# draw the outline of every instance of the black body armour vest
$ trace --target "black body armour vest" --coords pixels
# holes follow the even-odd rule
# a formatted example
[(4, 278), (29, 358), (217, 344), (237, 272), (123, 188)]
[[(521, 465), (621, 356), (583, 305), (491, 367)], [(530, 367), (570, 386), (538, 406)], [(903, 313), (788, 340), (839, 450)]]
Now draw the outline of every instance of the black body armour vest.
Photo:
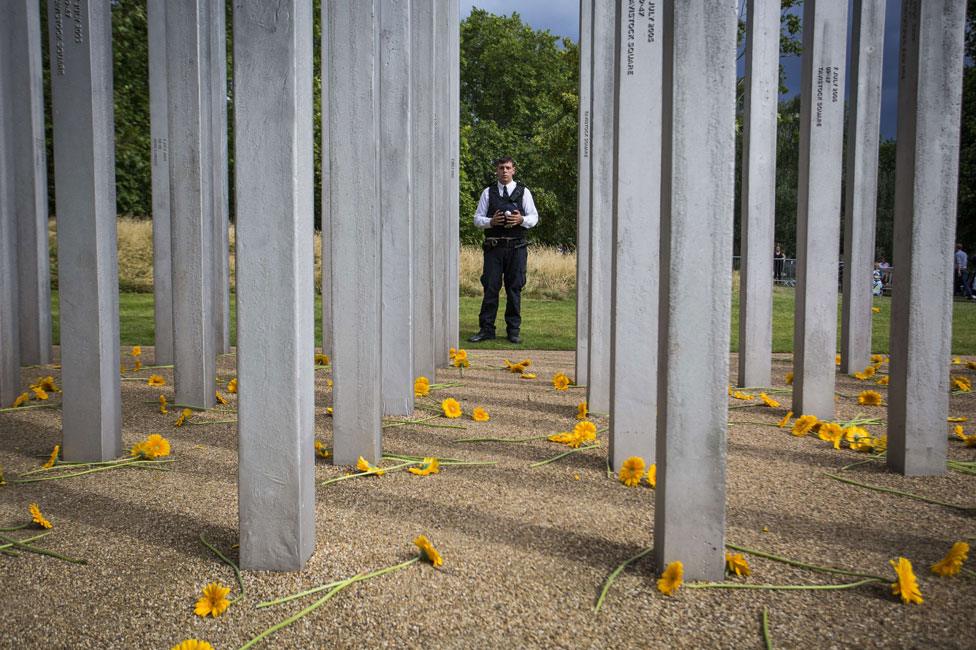
[[(508, 198), (504, 198), (499, 190), (498, 183), (493, 183), (488, 189), (488, 202), (487, 215), (490, 219), (498, 209), (503, 212), (518, 210), (524, 217), (525, 211), (522, 201), (525, 189), (523, 184), (516, 182), (516, 186)], [(513, 227), (495, 226), (489, 227), (485, 232), (485, 237), (496, 237), (525, 239), (525, 228), (521, 224)]]

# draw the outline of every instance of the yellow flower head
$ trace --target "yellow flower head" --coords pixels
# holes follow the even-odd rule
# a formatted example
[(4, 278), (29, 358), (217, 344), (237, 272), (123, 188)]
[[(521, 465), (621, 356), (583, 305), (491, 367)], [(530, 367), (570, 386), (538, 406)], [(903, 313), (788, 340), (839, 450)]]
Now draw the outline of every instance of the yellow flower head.
[(953, 357), (951, 360), (951, 364), (954, 365), (962, 365), (962, 361), (960, 357)]
[(209, 643), (205, 641), (193, 639), (188, 639), (172, 647), (171, 650), (214, 650), (213, 646)]
[(229, 401), (218, 391), (220, 390), (215, 390), (215, 398), (217, 402), (224, 405), (229, 404)]
[(779, 421), (778, 426), (780, 428), (785, 428), (789, 423), (793, 416), (793, 412), (791, 410)]
[(53, 467), (57, 462), (60, 451), (60, 445), (56, 444), (53, 449), (50, 455), (48, 460), (41, 466), (47, 468)]
[(441, 407), (446, 418), (459, 418), (462, 414), (462, 410), (458, 401), (453, 398), (447, 398), (441, 402)]
[(192, 410), (188, 408), (184, 408), (181, 412), (174, 424), (175, 427), (181, 427), (192, 414)]
[(730, 395), (735, 399), (747, 401), (753, 400), (754, 396), (750, 394), (747, 394), (737, 390)]
[(844, 429), (844, 440), (849, 443), (851, 443), (863, 438), (870, 438), (869, 432), (865, 429), (856, 425), (852, 425)]
[(557, 390), (564, 391), (568, 389), (571, 384), (571, 382), (568, 376), (561, 372), (554, 374), (552, 381), (553, 387)]
[(361, 472), (367, 472), (377, 476), (381, 476), (385, 474), (385, 471), (377, 466), (372, 465), (361, 456), (358, 457), (356, 468)]
[(597, 431), (596, 425), (589, 421), (581, 421), (575, 425), (573, 432), (583, 443), (590, 442), (596, 439)]
[(577, 404), (577, 412), (576, 419), (586, 419), (588, 416), (588, 407), (587, 402), (588, 401), (584, 400)]
[(844, 437), (844, 431), (838, 424), (830, 422), (821, 423), (818, 433), (818, 437), (824, 441), (831, 442), (835, 449), (840, 449), (840, 444)]
[(881, 311), (880, 307), (873, 306), (871, 309), (872, 313), (877, 314), (881, 312)]
[(972, 361), (968, 361), (966, 364), (967, 368), (971, 369), (972, 370), (976, 370), (976, 362)]
[(730, 552), (726, 552), (725, 556), (726, 562), (726, 571), (730, 574), (734, 573), (737, 576), (749, 576), (751, 572), (749, 565), (746, 559), (743, 555), (738, 553), (734, 554)]
[(520, 375), (520, 379), (525, 379), (529, 380), (534, 379), (538, 376), (534, 373), (526, 372), (522, 372)]
[(840, 354), (836, 354), (835, 357), (835, 365), (840, 365), (841, 363), (841, 356)]
[(560, 433), (549, 435), (547, 439), (552, 442), (563, 444), (570, 444), (577, 439), (576, 438), (575, 434), (571, 432), (560, 432)]
[(881, 354), (874, 354), (869, 358), (873, 364), (881, 364), (886, 361), (886, 357)]
[(819, 423), (818, 417), (811, 415), (802, 415), (795, 421), (791, 431), (792, 435), (799, 437), (805, 436), (813, 430)]
[(33, 522), (42, 528), (49, 529), (53, 527), (49, 520), (44, 517), (36, 503), (29, 504), (29, 509)]
[(970, 434), (965, 434), (961, 425), (956, 425), (954, 433), (958, 437), (959, 437), (966, 447), (976, 447), (976, 433)]
[(236, 394), (238, 390), (238, 381), (236, 377), (233, 377), (227, 384), (226, 388), (229, 393)]
[(651, 487), (656, 489), (656, 463), (650, 466), (647, 473), (647, 481), (650, 486)]
[(793, 384), (794, 376), (794, 372), (791, 371), (786, 374), (784, 380), (785, 378), (785, 382), (788, 386)]
[(142, 368), (142, 364), (141, 360), (137, 358), (136, 360), (135, 358), (134, 364), (132, 369), (133, 371), (137, 371), (141, 369)]
[(882, 405), (882, 397), (880, 393), (872, 390), (864, 390), (858, 396), (858, 404), (865, 405), (878, 406)]
[(198, 616), (204, 617), (208, 615), (216, 617), (222, 614), (229, 607), (230, 602), (226, 597), (230, 590), (219, 583), (214, 582), (207, 585), (202, 591), (202, 595), (196, 603), (194, 613)]
[(490, 420), (490, 416), (487, 410), (481, 407), (475, 407), (472, 412), (472, 419), (476, 421), (483, 422)]
[(660, 592), (666, 595), (672, 595), (683, 584), (683, 564), (679, 561), (675, 561), (668, 564), (662, 576), (657, 583), (657, 587)]
[(772, 398), (762, 391), (759, 395), (760, 398), (767, 407), (773, 408), (777, 408), (781, 406), (780, 402)]
[(513, 363), (506, 359), (505, 358), (504, 362), (508, 370), (513, 373), (518, 374), (524, 373), (526, 369), (531, 365), (531, 359), (525, 359), (517, 363)]
[(964, 562), (966, 561), (970, 547), (966, 542), (958, 541), (951, 548), (948, 552), (945, 557), (931, 567), (931, 571), (939, 576), (946, 577), (957, 575), (960, 571)]
[(622, 465), (619, 474), (619, 481), (628, 487), (634, 487), (638, 486), (643, 476), (645, 468), (645, 462), (641, 457), (633, 456), (626, 459)]
[(916, 603), (921, 604), (924, 602), (910, 561), (904, 557), (900, 557), (896, 560), (890, 560), (890, 563), (894, 569), (897, 575), (897, 581), (892, 584), (892, 591), (893, 595), (900, 596), (904, 604)]
[(48, 393), (40, 386), (32, 386), (31, 391), (33, 392), (35, 397), (39, 400), (47, 400), (49, 397)]
[(470, 367), (470, 362), (468, 359), (467, 351), (463, 349), (458, 349), (451, 358), (451, 364), (456, 367), (461, 368), (466, 367)]
[(317, 456), (324, 458), (328, 458), (332, 455), (330, 450), (319, 440), (315, 440), (314, 445), (315, 452)]
[(969, 378), (965, 376), (953, 376), (951, 379), (953, 389), (963, 392), (972, 392), (972, 384)]
[(884, 435), (878, 438), (874, 438), (869, 436), (859, 438), (849, 444), (850, 448), (855, 451), (866, 452), (870, 452), (875, 451), (880, 452), (886, 449), (887, 438)]
[(13, 408), (16, 408), (29, 401), (29, 394), (26, 392), (24, 392), (19, 395), (15, 399), (12, 405)]
[(330, 359), (328, 355), (321, 353), (315, 353), (314, 360), (316, 365), (326, 366), (330, 364)]
[(870, 364), (860, 372), (856, 373), (853, 375), (856, 379), (861, 380), (865, 380), (870, 378), (874, 376), (876, 372), (876, 368)]
[(423, 464), (421, 468), (413, 467), (408, 468), (408, 471), (413, 474), (420, 476), (427, 476), (431, 474), (439, 473), (439, 464), (437, 459), (433, 457), (425, 457), (423, 460)]
[(159, 395), (158, 402), (159, 400), (159, 409), (161, 414), (168, 414), (167, 404), (168, 404), (166, 397), (163, 395)]
[(171, 453), (171, 447), (169, 441), (159, 434), (150, 434), (145, 440), (133, 446), (131, 452), (131, 456), (139, 456), (151, 460), (167, 456)]
[(890, 381), (890, 376), (886, 375), (883, 375), (876, 383), (877, 385), (882, 386), (888, 386)]
[(444, 563), (441, 554), (437, 551), (429, 540), (424, 535), (420, 535), (413, 540), (414, 544), (421, 550), (422, 554), (435, 568), (439, 568)]
[(131, 354), (133, 357), (137, 357), (141, 356), (142, 353), (141, 346), (137, 345), (132, 347)]
[(37, 383), (40, 387), (49, 392), (60, 392), (59, 388), (56, 384), (54, 380), (53, 376), (46, 376), (38, 379)]
[(452, 347), (450, 348), (449, 349), (449, 356), (452, 361), (455, 357), (457, 353), (457, 349), (453, 347)]
[(165, 380), (161, 375), (155, 374), (151, 374), (147, 380), (147, 385), (155, 387), (161, 386), (165, 385)]
[(415, 379), (414, 386), (414, 392), (416, 397), (422, 397), (428, 395), (430, 391), (430, 381), (424, 376), (419, 376)]
[(327, 378), (326, 380), (326, 384), (327, 388), (332, 389), (334, 386), (334, 382), (331, 378)]

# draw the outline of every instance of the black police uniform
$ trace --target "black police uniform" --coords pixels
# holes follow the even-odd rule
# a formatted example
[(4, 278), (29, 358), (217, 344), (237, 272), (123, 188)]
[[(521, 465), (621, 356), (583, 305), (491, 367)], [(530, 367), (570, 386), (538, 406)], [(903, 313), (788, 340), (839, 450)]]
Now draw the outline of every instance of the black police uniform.
[[(484, 293), (479, 319), (480, 333), (494, 335), (498, 304), (498, 295), (504, 279), (507, 302), (505, 313), (507, 336), (518, 336), (521, 324), (520, 307), (520, 295), (526, 281), (527, 245), (524, 226), (517, 225), (510, 228), (503, 226), (492, 226), (485, 230), (483, 273), (481, 277)], [(505, 186), (500, 193), (497, 182), (488, 187), (488, 199), (487, 216), (492, 217), (498, 209), (502, 212), (518, 210), (520, 214), (526, 215), (522, 200), (526, 187), (517, 181), (511, 196)]]

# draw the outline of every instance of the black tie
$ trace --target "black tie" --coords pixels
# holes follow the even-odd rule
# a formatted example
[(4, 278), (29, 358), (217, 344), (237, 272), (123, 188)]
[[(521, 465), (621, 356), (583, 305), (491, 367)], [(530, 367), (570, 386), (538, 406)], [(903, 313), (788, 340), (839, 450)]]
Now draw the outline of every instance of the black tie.
[(503, 192), (502, 196), (505, 200), (509, 198), (509, 194), (508, 190), (507, 185), (503, 187)]

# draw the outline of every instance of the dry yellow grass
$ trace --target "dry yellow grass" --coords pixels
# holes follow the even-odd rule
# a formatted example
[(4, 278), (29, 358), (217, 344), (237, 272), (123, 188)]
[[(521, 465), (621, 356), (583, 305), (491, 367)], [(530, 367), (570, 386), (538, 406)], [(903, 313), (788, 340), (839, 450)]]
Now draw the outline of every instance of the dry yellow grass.
[[(152, 252), (152, 223), (148, 220), (121, 218), (117, 221), (118, 243), (119, 284), (121, 291), (138, 292), (151, 292), (153, 285)], [(552, 299), (572, 298), (575, 293), (576, 253), (563, 254), (556, 247), (532, 246), (529, 251), (527, 284), (522, 295), (529, 298)], [(460, 255), (460, 293), (466, 296), (482, 296), (480, 278), (482, 267), (482, 253), (479, 246), (463, 246)], [(56, 222), (52, 219), (49, 223), (49, 247), (51, 255), (53, 286), (57, 286), (57, 259)], [(320, 232), (314, 234), (315, 291), (321, 290), (321, 258), (322, 242)], [(234, 254), (235, 230), (232, 224), (229, 233), (230, 276), (231, 290), (235, 288), (235, 258)]]

